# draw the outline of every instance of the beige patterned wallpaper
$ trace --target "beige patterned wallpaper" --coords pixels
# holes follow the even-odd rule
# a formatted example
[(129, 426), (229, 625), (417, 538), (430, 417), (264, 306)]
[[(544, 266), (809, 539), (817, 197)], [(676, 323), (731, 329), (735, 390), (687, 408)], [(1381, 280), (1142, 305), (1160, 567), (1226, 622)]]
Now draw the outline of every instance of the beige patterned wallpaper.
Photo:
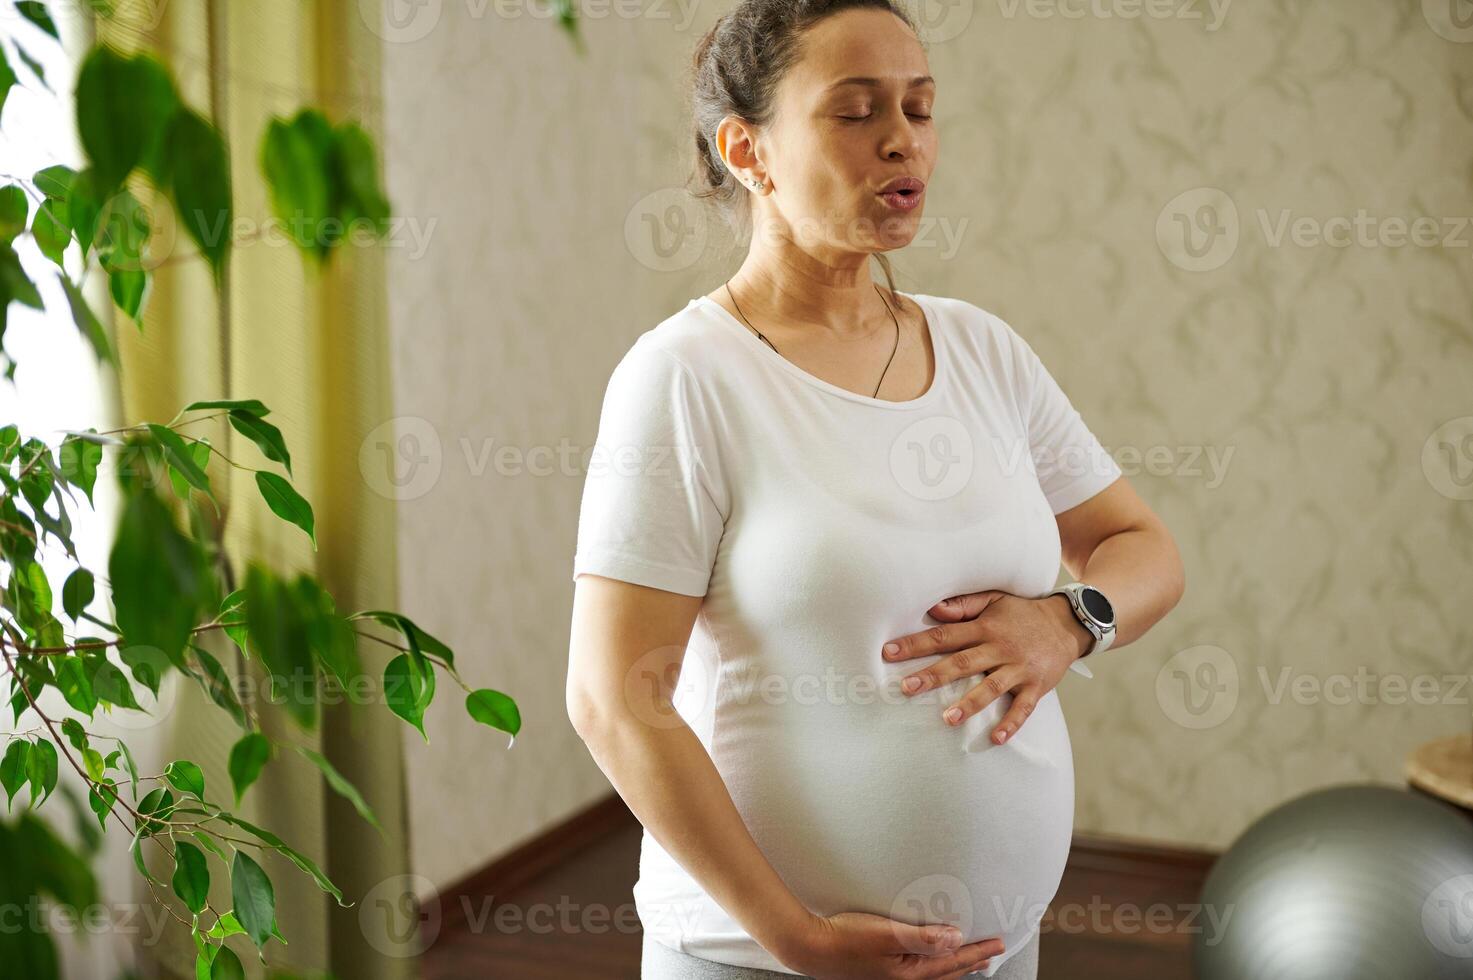
[[(1078, 830), (1221, 848), (1265, 809), (1315, 788), (1346, 781), (1402, 782), (1402, 760), (1419, 741), (1472, 728), (1473, 433), (1473, 11), (1465, 0), (967, 0), (924, 7), (942, 152), (919, 240), (893, 256), (902, 290), (964, 297), (1005, 317), (1030, 341), (1138, 488), (1174, 530), (1188, 568), (1188, 595), (1155, 631), (1061, 688), (1076, 756)], [(430, 714), (430, 746), (408, 737), (415, 861), (426, 888), (453, 880), (610, 790), (563, 715), (571, 563), (582, 474), (608, 372), (637, 335), (724, 279), (739, 257), (681, 190), (689, 153), (680, 82), (691, 45), (724, 8), (683, 2), (588, 6), (581, 60), (546, 16), (520, 6), (446, 0), (409, 7), (384, 30), (388, 183), (402, 224), (391, 271), (399, 426), (419, 439), (400, 495), (402, 609), (440, 625), (471, 676), (518, 696), (527, 724), (510, 753), (445, 705)]]

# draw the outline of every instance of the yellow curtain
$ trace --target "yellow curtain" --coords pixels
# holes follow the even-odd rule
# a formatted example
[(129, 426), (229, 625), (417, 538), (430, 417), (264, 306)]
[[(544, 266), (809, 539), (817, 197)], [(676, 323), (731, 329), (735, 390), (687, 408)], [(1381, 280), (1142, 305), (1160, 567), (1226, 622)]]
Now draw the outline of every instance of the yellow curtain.
[[(251, 474), (212, 458), (209, 474), (227, 512), (225, 547), (237, 577), (251, 558), (284, 572), (311, 571), (320, 577), (342, 611), (395, 607), (394, 510), (359, 472), (359, 450), (370, 431), (392, 415), (381, 249), (359, 244), (340, 247), (325, 270), (309, 266), (283, 235), (260, 234), (270, 212), (258, 155), (268, 119), (315, 105), (334, 122), (353, 118), (371, 133), (380, 134), (378, 39), (366, 25), (378, 12), (362, 0), (208, 0), (163, 4), (155, 0), (122, 0), (111, 18), (98, 22), (98, 39), (125, 49), (148, 49), (171, 66), (184, 99), (215, 120), (230, 146), (236, 225), (226, 279), (218, 291), (189, 239), (160, 218), (159, 242), (174, 241), (155, 276), (141, 331), (118, 318), (122, 421), (166, 421), (192, 399), (257, 398), (268, 404), (293, 456), (294, 483), (314, 506), (319, 551), (314, 552), (304, 532), (272, 515), (260, 499)], [(383, 824), (382, 837), (296, 753), (277, 755), (239, 810), (318, 862), (355, 906), (343, 910), (291, 864), (271, 853), (261, 856), (276, 888), (278, 923), (289, 944), (266, 947), (272, 965), (299, 971), (329, 970), (339, 978), (409, 977), (411, 937), (389, 935), (361, 916), (363, 896), (407, 873), (401, 723), (381, 705), (326, 707), (318, 732), (303, 732), (265, 699), (260, 672), (216, 636), (211, 648), (226, 666), (247, 673), (268, 736), (317, 748), (360, 790)], [(189, 758), (203, 766), (215, 799), (229, 805), (228, 752), (241, 731), (190, 683), (182, 686), (166, 722), (165, 758)], [(186, 928), (172, 920), (161, 944), (141, 952), (168, 974), (192, 978), (194, 949)], [(208, 439), (230, 459), (272, 468), (218, 419), (185, 430)], [(377, 643), (359, 643), (364, 669), (378, 677), (391, 651)], [(211, 906), (229, 909), (228, 877), (212, 865)], [(236, 948), (253, 975), (261, 969), (247, 945)], [(154, 901), (140, 881), (139, 902)]]

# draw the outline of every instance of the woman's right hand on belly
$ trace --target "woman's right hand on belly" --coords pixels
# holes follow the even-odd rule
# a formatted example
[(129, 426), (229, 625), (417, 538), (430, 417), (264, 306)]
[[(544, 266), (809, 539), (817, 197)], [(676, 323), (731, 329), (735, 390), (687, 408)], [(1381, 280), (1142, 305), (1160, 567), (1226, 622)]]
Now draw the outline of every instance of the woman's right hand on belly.
[(783, 960), (786, 965), (816, 980), (955, 980), (975, 971), (986, 969), (991, 958), (1004, 951), (1003, 939), (995, 937), (956, 947), (961, 935), (954, 927), (935, 924), (917, 926), (869, 913), (845, 912), (825, 917), (815, 916), (807, 932), (796, 945), (796, 952)]

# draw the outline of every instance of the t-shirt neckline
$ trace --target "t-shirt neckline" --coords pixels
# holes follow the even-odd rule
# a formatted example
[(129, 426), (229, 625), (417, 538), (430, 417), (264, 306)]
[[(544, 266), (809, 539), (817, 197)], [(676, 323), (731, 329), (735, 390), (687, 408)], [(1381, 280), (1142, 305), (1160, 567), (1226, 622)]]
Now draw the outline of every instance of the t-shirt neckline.
[(933, 308), (924, 299), (925, 294), (914, 294), (898, 291), (902, 295), (914, 301), (921, 308), (931, 343), (935, 364), (931, 383), (925, 392), (915, 398), (903, 401), (895, 401), (863, 395), (827, 381), (808, 372), (769, 347), (746, 326), (721, 305), (704, 294), (694, 297), (691, 301), (708, 307), (723, 325), (738, 332), (758, 350), (758, 356), (775, 367), (820, 389), (845, 399), (870, 406), (894, 410), (909, 410), (923, 407), (936, 399), (949, 375), (949, 360), (945, 345), (936, 326), (937, 319)]

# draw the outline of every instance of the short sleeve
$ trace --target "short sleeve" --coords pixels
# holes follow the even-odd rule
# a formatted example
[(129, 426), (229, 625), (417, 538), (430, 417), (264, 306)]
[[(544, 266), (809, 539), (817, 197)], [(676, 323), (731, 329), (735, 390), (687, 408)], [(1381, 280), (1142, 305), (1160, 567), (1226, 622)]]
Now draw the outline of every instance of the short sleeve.
[(729, 509), (710, 418), (693, 374), (676, 356), (648, 341), (648, 333), (640, 338), (613, 370), (605, 393), (595, 445), (589, 457), (579, 516), (573, 576), (591, 573), (691, 596), (705, 595)]
[(1014, 376), (1018, 389), (1016, 394), (1026, 428), (1038, 480), (1053, 513), (1058, 514), (1082, 503), (1106, 488), (1122, 475), (1120, 467), (1102, 445), (1029, 344), (1007, 324), (1003, 323), (1012, 343), (1015, 362)]

